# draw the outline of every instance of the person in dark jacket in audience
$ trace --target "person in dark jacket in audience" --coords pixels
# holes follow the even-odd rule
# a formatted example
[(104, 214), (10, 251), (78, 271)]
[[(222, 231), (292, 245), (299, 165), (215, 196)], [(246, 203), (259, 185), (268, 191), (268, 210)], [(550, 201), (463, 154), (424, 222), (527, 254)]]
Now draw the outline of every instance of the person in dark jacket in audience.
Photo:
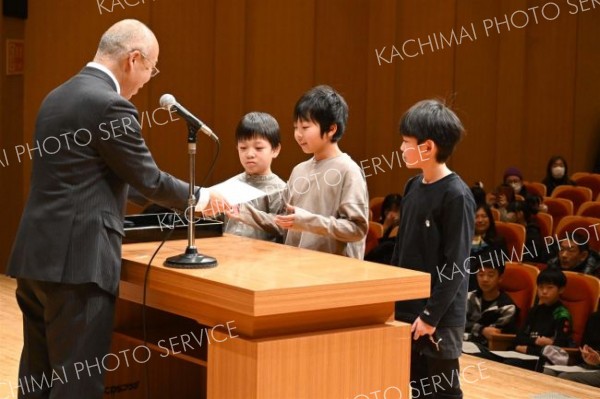
[(589, 247), (588, 238), (578, 233), (569, 234), (570, 239), (566, 239), (559, 242), (560, 250), (557, 256), (549, 260), (547, 264), (548, 268), (552, 268), (560, 270), (577, 272), (594, 276), (600, 278), (600, 255)]

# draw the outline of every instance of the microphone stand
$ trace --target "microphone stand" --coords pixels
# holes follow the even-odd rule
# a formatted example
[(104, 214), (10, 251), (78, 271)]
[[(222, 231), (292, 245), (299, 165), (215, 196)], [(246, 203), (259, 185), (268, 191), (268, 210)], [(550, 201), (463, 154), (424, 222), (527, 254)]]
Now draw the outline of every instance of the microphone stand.
[(196, 204), (196, 198), (194, 193), (195, 189), (195, 166), (196, 144), (196, 136), (199, 129), (200, 128), (188, 123), (188, 136), (189, 172), (190, 176), (189, 183), (189, 193), (188, 206), (186, 210), (186, 216), (188, 223), (188, 244), (184, 253), (179, 255), (167, 258), (164, 264), (166, 267), (186, 269), (200, 269), (216, 267), (218, 263), (216, 259), (198, 253), (195, 243), (195, 223), (194, 212)]

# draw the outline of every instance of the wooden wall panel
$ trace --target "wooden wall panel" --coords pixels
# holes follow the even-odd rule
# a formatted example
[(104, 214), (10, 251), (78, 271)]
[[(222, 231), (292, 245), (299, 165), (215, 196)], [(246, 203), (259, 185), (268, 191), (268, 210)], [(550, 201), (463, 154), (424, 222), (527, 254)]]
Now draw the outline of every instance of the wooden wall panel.
[[(396, 44), (397, 14), (398, 1), (390, 0), (382, 1), (370, 2), (369, 15), (369, 43), (367, 51), (368, 59), (366, 96), (367, 104), (365, 113), (366, 117), (365, 145), (366, 153), (362, 159), (358, 160), (365, 174), (371, 198), (387, 194), (390, 190), (401, 191), (398, 181), (394, 177), (392, 170), (404, 164), (400, 159), (400, 137), (397, 130), (398, 118), (398, 110), (394, 103), (395, 84), (396, 74), (393, 64), (389, 65), (377, 58), (378, 53), (385, 52), (385, 59), (389, 61), (391, 46)], [(380, 163), (384, 165), (383, 173), (377, 167)]]
[(457, 14), (454, 29), (458, 36), (464, 29), (465, 33), (456, 48), (454, 102), (449, 102), (466, 128), (466, 136), (458, 146), (451, 159), (451, 166), (470, 186), (476, 181), (493, 181), (492, 168), (484, 167), (494, 163), (498, 97), (499, 53), (499, 36), (486, 37), (484, 28), (479, 22), (499, 13), (499, 3), (495, 2), (480, 3), (477, 7), (473, 7), (471, 1), (459, 0), (457, 4)]
[[(246, 20), (246, 1), (242, 0), (215, 1), (215, 35), (214, 68), (215, 78), (214, 125), (216, 134), (220, 137), (222, 155), (218, 159), (217, 167), (214, 174), (213, 181), (221, 181), (235, 174), (243, 171), (237, 156), (235, 132), (239, 119), (250, 110), (246, 105)], [(283, 122), (284, 133), (289, 133), (288, 122), (279, 120), (280, 126)], [(278, 160), (274, 160), (273, 166), (275, 171), (280, 172), (278, 168)], [(285, 179), (288, 171), (281, 176)]]
[[(495, 148), (490, 154), (490, 159), (487, 164), (480, 165), (483, 169), (488, 169), (488, 176), (491, 172), (491, 180), (484, 180), (487, 190), (492, 190), (502, 182), (502, 176), (504, 171), (508, 166), (521, 164), (521, 153), (514, 149), (519, 146), (523, 132), (526, 115), (525, 110), (525, 67), (527, 62), (526, 41), (527, 29), (514, 29), (500, 34), (492, 28), (488, 28), (489, 38), (498, 37), (499, 45), (497, 85), (497, 96), (496, 125), (490, 129), (490, 138)], [(511, 14), (518, 10), (527, 10), (527, 0), (502, 0), (499, 4), (499, 11), (484, 18), (488, 20)], [(493, 166), (490, 171), (489, 166)]]
[[(315, 21), (315, 0), (291, 0), (283, 2), (279, 0), (262, 0), (247, 2), (246, 27), (246, 43), (245, 94), (247, 111), (257, 110), (270, 113), (278, 120), (281, 129), (282, 145), (281, 156), (273, 163), (273, 171), (286, 181), (294, 165), (308, 158), (300, 149), (293, 136), (292, 120), (293, 108), (300, 96), (315, 84), (315, 63), (320, 61), (315, 58), (315, 41), (317, 37)], [(236, 155), (230, 162), (239, 162)]]
[[(520, 164), (515, 166), (522, 167), (525, 179), (538, 180), (544, 176), (546, 164), (551, 155), (563, 154), (569, 162), (573, 157), (573, 123), (575, 90), (577, 18), (568, 14), (566, 6), (555, 21), (547, 21), (542, 18), (538, 24), (530, 23), (527, 27), (527, 40), (526, 89), (525, 126), (520, 143), (515, 143), (514, 149), (520, 156)], [(543, 6), (547, 1), (540, 0), (528, 2), (528, 6)], [(547, 10), (549, 16), (554, 16)]]
[[(371, 54), (368, 44), (368, 36), (369, 28), (365, 17), (369, 11), (369, 0), (329, 0), (316, 2), (316, 28), (315, 55), (315, 84), (328, 84), (341, 93), (349, 105), (349, 117), (347, 130), (340, 142), (340, 148), (351, 156), (356, 162), (361, 160), (366, 156), (365, 143), (369, 138), (364, 111), (367, 107), (366, 97), (367, 79), (367, 56)], [(353, 40), (347, 39), (353, 36)]]
[[(174, 1), (158, 1), (145, 5), (139, 4), (137, 8), (146, 7), (150, 16), (148, 24), (157, 37), (160, 47), (158, 67), (162, 72), (149, 81), (147, 93), (139, 99), (134, 96), (140, 112), (154, 112), (159, 106), (159, 98), (166, 93), (170, 93), (186, 108), (209, 126), (213, 126), (214, 97), (215, 11), (215, 0), (199, 0), (192, 2), (181, 0)], [(158, 165), (164, 170), (187, 182), (189, 176), (187, 154), (187, 126), (184, 120), (175, 114), (172, 119), (179, 119), (163, 125), (152, 123), (151, 129), (145, 129), (144, 134)], [(198, 132), (196, 174), (198, 183), (206, 174), (214, 149), (214, 143), (205, 135)], [(169, 114), (159, 111), (161, 115), (158, 124), (169, 120)]]

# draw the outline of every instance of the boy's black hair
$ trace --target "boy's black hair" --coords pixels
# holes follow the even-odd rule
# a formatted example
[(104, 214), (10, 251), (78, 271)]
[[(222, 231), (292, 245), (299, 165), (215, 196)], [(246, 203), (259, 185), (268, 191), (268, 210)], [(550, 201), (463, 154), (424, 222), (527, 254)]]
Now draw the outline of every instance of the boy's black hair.
[(464, 129), (460, 120), (452, 110), (439, 100), (430, 99), (421, 101), (412, 106), (401, 118), (399, 127), (400, 133), (404, 136), (416, 138), (418, 144), (421, 144), (427, 140), (432, 140), (438, 148), (435, 160), (439, 163), (443, 163), (450, 157), (456, 145), (462, 138), (464, 134)]
[(478, 206), (486, 204), (486, 193), (484, 189), (480, 186), (475, 184), (470, 189), (472, 193), (475, 200), (476, 205)]
[(587, 237), (580, 233), (569, 232), (566, 234), (570, 235), (569, 240), (570, 245), (572, 246), (576, 246), (578, 247), (580, 252), (588, 251), (589, 252), (590, 251), (588, 239)]
[(296, 121), (300, 120), (316, 122), (320, 127), (321, 137), (330, 130), (333, 125), (337, 125), (337, 130), (330, 140), (334, 143), (340, 140), (345, 131), (348, 117), (348, 106), (343, 97), (332, 88), (326, 85), (320, 85), (306, 92), (297, 102), (294, 109), (293, 120)]
[(520, 200), (510, 202), (506, 208), (507, 212), (523, 212), (524, 219), (528, 224), (531, 220), (533, 215), (538, 214), (537, 210), (533, 206), (533, 198), (528, 196), (529, 200), (524, 201)]
[(401, 209), (402, 195), (395, 193), (393, 194), (388, 194), (384, 199), (381, 206), (380, 217), (379, 223), (384, 223), (385, 219), (388, 212), (395, 209), (400, 210)]
[(547, 268), (540, 273), (537, 278), (537, 285), (548, 284), (557, 286), (559, 288), (565, 287), (567, 282), (566, 276), (561, 270), (554, 268)]
[(482, 270), (495, 270), (497, 271), (499, 276), (501, 276), (504, 274), (505, 270), (506, 269), (504, 265), (496, 267), (490, 267), (484, 264), (485, 265), (478, 265), (476, 274), (477, 273)]
[[(498, 271), (499, 275), (503, 275), (506, 269), (503, 255), (498, 253), (502, 251), (502, 249), (496, 242), (491, 241), (488, 246), (479, 253), (474, 255), (471, 259), (470, 262), (469, 270), (476, 270), (476, 272), (482, 269), (494, 269)], [(492, 222), (493, 218), (489, 220)]]
[(274, 149), (280, 146), (280, 129), (278, 123), (274, 117), (267, 113), (259, 112), (250, 112), (243, 116), (236, 128), (236, 140), (238, 142), (255, 138), (260, 138), (265, 139), (272, 145), (270, 146)]

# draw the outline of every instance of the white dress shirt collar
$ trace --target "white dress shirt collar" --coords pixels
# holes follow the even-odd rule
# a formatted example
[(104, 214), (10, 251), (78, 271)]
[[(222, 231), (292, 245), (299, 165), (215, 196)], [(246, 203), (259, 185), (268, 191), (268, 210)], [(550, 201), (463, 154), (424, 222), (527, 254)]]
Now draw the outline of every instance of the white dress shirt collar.
[(120, 94), (120, 86), (114, 74), (105, 66), (99, 63), (95, 62), (91, 61), (93, 62), (88, 62), (86, 66), (98, 69), (106, 73), (113, 81), (115, 85), (117, 93)]

